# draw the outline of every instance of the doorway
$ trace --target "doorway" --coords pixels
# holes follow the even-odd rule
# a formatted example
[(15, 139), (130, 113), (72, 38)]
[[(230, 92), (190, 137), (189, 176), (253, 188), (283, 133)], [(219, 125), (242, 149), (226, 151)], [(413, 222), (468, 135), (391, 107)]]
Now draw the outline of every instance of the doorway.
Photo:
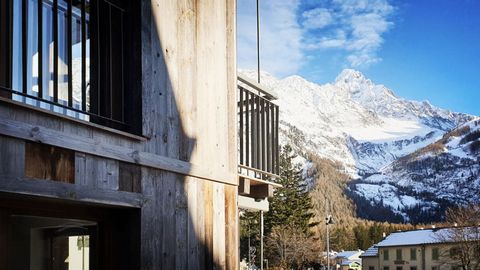
[(140, 225), (140, 210), (136, 209), (113, 207), (76, 202), (48, 199), (30, 196), (7, 194), (0, 193), (0, 254), (5, 254), (0, 257), (0, 269), (19, 270), (87, 270), (110, 269), (138, 269), (140, 253), (139, 235)]

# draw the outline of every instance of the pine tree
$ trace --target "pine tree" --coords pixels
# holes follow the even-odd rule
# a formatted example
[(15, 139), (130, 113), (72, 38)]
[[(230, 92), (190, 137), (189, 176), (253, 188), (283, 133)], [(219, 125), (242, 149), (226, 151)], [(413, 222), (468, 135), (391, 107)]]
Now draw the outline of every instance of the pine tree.
[(270, 208), (269, 212), (265, 213), (265, 232), (267, 243), (267, 249), (269, 261), (275, 266), (301, 268), (310, 262), (315, 261), (318, 257), (318, 240), (313, 238), (313, 234), (310, 229), (317, 224), (311, 221), (314, 215), (312, 202), (307, 190), (305, 181), (302, 178), (300, 165), (294, 164), (293, 160), (296, 156), (292, 154), (292, 148), (288, 145), (283, 147), (280, 156), (280, 180), (277, 182), (283, 186), (275, 189), (273, 198), (269, 198)]
[[(287, 145), (281, 149), (279, 164), (280, 170), (280, 178), (276, 181), (283, 186), (276, 189), (272, 198), (269, 198), (270, 210), (264, 213), (264, 228), (266, 249), (266, 255), (271, 265), (287, 267), (295, 266), (299, 267), (304, 265), (308, 262), (314, 261), (318, 256), (318, 239), (315, 239), (310, 229), (317, 224), (311, 221), (314, 215), (312, 202), (307, 189), (306, 184), (302, 177), (300, 165), (294, 164), (295, 155), (292, 154), (292, 148)], [(259, 212), (244, 212), (240, 218), (241, 228), (241, 254), (242, 258), (248, 258), (248, 239), (250, 239), (250, 245), (259, 248), (260, 233), (259, 228)]]
[(273, 198), (269, 198), (270, 210), (265, 215), (265, 231), (267, 235), (274, 226), (287, 224), (301, 229), (301, 231), (307, 233), (311, 227), (317, 224), (310, 222), (314, 215), (312, 202), (307, 190), (305, 181), (302, 179), (300, 166), (292, 161), (296, 157), (292, 153), (292, 149), (288, 144), (282, 148), (280, 156), (280, 178), (278, 182), (283, 187), (275, 189)]

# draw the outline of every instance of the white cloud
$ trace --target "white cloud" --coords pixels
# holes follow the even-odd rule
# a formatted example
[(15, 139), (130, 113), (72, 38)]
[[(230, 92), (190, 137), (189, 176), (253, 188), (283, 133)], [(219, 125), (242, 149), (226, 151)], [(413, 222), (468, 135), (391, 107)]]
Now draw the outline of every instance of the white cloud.
[[(308, 56), (334, 49), (343, 55), (343, 62), (338, 64), (344, 66), (347, 62), (350, 67), (367, 66), (381, 61), (378, 52), (384, 42), (384, 34), (392, 28), (393, 24), (391, 20), (394, 8), (389, 2), (391, 0), (343, 0), (311, 1), (311, 3), (320, 3), (308, 10), (300, 10), (300, 2), (305, 0), (276, 0), (272, 1), (260, 1), (261, 7), (260, 15), (261, 23), (261, 69), (280, 77), (296, 74), (304, 64), (316, 58)], [(238, 67), (242, 69), (256, 69), (256, 0), (243, 0), (237, 2), (237, 53)]]
[(302, 16), (304, 20), (303, 22), (303, 26), (308, 29), (320, 29), (325, 27), (329, 25), (333, 22), (333, 18), (329, 10), (325, 8), (316, 8), (303, 12)]
[(318, 39), (315, 39), (315, 43), (311, 44), (307, 44), (305, 48), (308, 49), (312, 50), (323, 49), (336, 48), (340, 48), (340, 49), (345, 47), (347, 43), (347, 37), (345, 31), (338, 29), (334, 33), (327, 37), (323, 37)]
[[(311, 49), (325, 49), (334, 48), (344, 50), (346, 54), (346, 59), (352, 67), (366, 66), (381, 61), (377, 54), (384, 41), (383, 36), (394, 24), (389, 20), (394, 9), (387, 0), (332, 0), (329, 8), (336, 11), (331, 13), (334, 23), (329, 27), (328, 32), (320, 33), (321, 39), (315, 36), (319, 34), (318, 32), (310, 33), (306, 31), (307, 41), (310, 44), (305, 47)], [(314, 18), (309, 19), (314, 20)]]
[[(297, 20), (296, 15), (300, 1), (294, 0), (284, 0), (282, 1), (260, 1), (261, 5), (260, 18), (261, 31), (260, 35), (261, 45), (261, 68), (277, 76), (281, 77), (297, 73), (304, 61), (303, 47), (302, 42), (302, 30)], [(255, 0), (245, 0), (237, 2), (237, 41), (238, 63), (239, 68), (244, 69), (256, 69), (256, 11)]]

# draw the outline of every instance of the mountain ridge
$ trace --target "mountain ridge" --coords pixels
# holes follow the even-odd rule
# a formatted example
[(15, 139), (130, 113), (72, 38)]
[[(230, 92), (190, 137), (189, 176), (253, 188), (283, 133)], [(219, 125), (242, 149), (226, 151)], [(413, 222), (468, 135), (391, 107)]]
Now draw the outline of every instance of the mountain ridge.
[[(319, 156), (343, 164), (341, 170), (353, 179), (359, 180), (366, 179), (371, 175), (379, 175), (383, 170), (396, 161), (438, 141), (449, 131), (474, 119), (475, 116), (451, 111), (434, 106), (427, 101), (417, 101), (404, 99), (396, 95), (394, 91), (381, 84), (376, 84), (360, 72), (352, 69), (345, 69), (339, 74), (334, 82), (321, 85), (316, 84), (296, 75), (278, 79), (266, 73), (262, 73), (262, 83), (274, 90), (279, 97), (277, 102), (280, 108), (280, 143), (290, 144), (302, 158), (298, 161), (306, 163), (308, 159), (308, 153), (314, 153)], [(353, 188), (357, 187), (350, 185), (350, 194), (365, 195)], [(408, 220), (408, 215), (403, 211), (394, 209), (396, 213)], [(249, 71), (243, 71), (246, 76), (255, 77), (256, 73)], [(406, 205), (410, 207), (414, 200), (409, 203), (395, 205), (400, 208)]]

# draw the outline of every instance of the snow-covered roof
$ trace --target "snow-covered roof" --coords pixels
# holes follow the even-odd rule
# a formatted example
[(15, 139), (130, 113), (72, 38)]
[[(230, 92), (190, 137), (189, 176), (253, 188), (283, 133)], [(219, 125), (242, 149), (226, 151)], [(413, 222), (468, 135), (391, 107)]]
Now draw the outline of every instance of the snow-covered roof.
[(337, 253), (336, 257), (339, 258), (344, 258), (351, 259), (352, 257), (356, 257), (360, 256), (363, 252), (362, 250), (357, 250), (353, 251), (344, 251)]
[(378, 256), (378, 247), (375, 245), (374, 245), (370, 247), (359, 257), (374, 257)]
[(449, 237), (447, 236), (452, 234), (453, 230), (467, 230), (466, 232), (472, 228), (449, 228), (435, 229), (413, 230), (415, 231), (396, 232), (391, 234), (375, 246), (380, 247), (403, 246), (415, 245), (432, 244), (446, 242)]

